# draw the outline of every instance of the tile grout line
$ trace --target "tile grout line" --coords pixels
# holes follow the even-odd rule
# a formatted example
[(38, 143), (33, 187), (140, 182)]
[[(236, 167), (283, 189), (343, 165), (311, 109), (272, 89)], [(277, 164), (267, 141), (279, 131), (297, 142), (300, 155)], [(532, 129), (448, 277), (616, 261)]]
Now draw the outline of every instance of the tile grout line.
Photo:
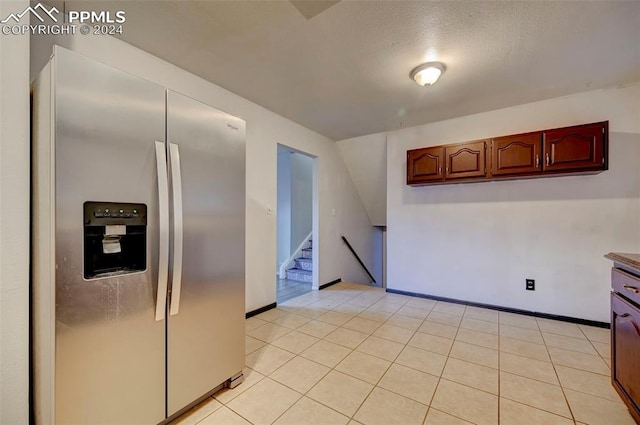
[[(565, 392), (564, 386), (563, 386), (557, 371), (555, 362), (554, 362), (546, 340), (544, 337), (544, 333), (541, 328), (540, 331), (543, 339), (544, 345), (550, 358), (553, 369), (557, 379), (567, 407), (571, 416), (571, 421), (572, 419), (575, 425), (577, 422), (571, 406)], [(537, 323), (537, 318), (536, 321)], [(539, 323), (538, 326), (539, 328)]]
[(501, 401), (502, 397), (501, 390), (501, 359), (502, 355), (501, 346), (501, 326), (499, 312), (498, 315), (498, 365), (497, 363), (498, 369), (498, 425), (501, 421)]
[[(231, 407), (226, 404), (227, 403), (222, 403), (223, 405), (224, 406), (240, 417), (245, 420), (249, 423), (253, 425), (254, 425), (254, 422), (250, 421), (249, 419), (245, 417), (240, 413), (236, 411)], [(201, 422), (205, 420), (203, 419), (197, 423), (195, 424), (197, 425)], [(234, 399), (230, 400), (231, 401)]]
[[(428, 415), (432, 408), (433, 401), (443, 378), (442, 377), (450, 356), (452, 349), (453, 351), (453, 346), (456, 340), (457, 335), (459, 331), (462, 318), (461, 318), (455, 333), (450, 349), (440, 374), (435, 388), (428, 405), (427, 411), (423, 420), (423, 424), (428, 416)], [(446, 413), (454, 417), (457, 417), (448, 413)], [(433, 408), (437, 411), (438, 409)], [(462, 418), (458, 418), (462, 420)], [(466, 312), (466, 305), (465, 310)], [(426, 317), (425, 320), (426, 322)]]
[[(400, 351), (392, 363), (392, 365), (395, 364), (395, 361), (400, 355), (404, 349), (405, 348), (409, 346), (409, 343), (413, 338), (419, 331), (419, 329), (423, 326), (426, 321), (426, 320), (429, 315), (433, 310), (433, 309), (437, 303), (431, 307), (427, 313), (427, 314), (420, 324), (416, 329), (408, 340), (406, 344), (404, 344), (403, 350)], [(438, 382), (435, 387), (428, 404), (427, 403), (425, 413), (422, 419), (421, 424), (423, 424), (426, 420), (429, 411), (431, 407), (432, 400), (435, 395), (440, 378), (438, 376)], [(411, 368), (415, 371), (416, 369)], [(403, 366), (405, 365), (400, 365)], [(425, 373), (427, 372), (422, 372)]]
[[(389, 365), (387, 367), (384, 372), (378, 380), (373, 386), (366, 396), (358, 406), (351, 417), (348, 419), (356, 421), (355, 420), (355, 416), (362, 407), (367, 400), (371, 395), (378, 385), (378, 384), (386, 374), (391, 366), (395, 361), (395, 358), (393, 362), (392, 360)], [(353, 350), (352, 348), (352, 353), (361, 345), (365, 342), (363, 340), (361, 343), (357, 345)], [(399, 307), (396, 311), (397, 312), (403, 307)], [(383, 325), (382, 324), (376, 328), (376, 330), (380, 328), (379, 327)], [(405, 303), (401, 305), (403, 306), (407, 303), (405, 301)], [(353, 377), (352, 375), (353, 378), (359, 379), (361, 378)], [(383, 324), (387, 322), (388, 320), (387, 318), (387, 321), (383, 322)], [(350, 376), (352, 376), (346, 373), (345, 373), (346, 375)], [(398, 357), (400, 353), (396, 356), (396, 358)], [(373, 335), (373, 333), (369, 335), (369, 336)], [(341, 361), (338, 365), (342, 363)], [(394, 315), (397, 313), (393, 313)], [(376, 357), (377, 359), (377, 356), (373, 356)], [(414, 333), (415, 335), (415, 330)], [(406, 343), (405, 346), (406, 348)]]
[[(600, 352), (594, 344), (593, 345), (594, 341), (592, 341), (580, 326), (578, 326), (580, 330), (593, 348), (597, 354), (609, 368), (609, 372), (610, 371), (609, 375), (611, 375), (611, 366), (606, 362), (604, 357), (602, 356)], [(610, 351), (612, 346), (611, 344), (611, 340), (609, 340), (609, 345)]]
[[(552, 411), (517, 400), (514, 400), (508, 397), (504, 397), (504, 398), (531, 408), (546, 412), (555, 416), (562, 417), (573, 421), (573, 414), (571, 419)], [(555, 365), (550, 355), (546, 344), (544, 338), (542, 338), (544, 344), (537, 344), (530, 341), (515, 339), (517, 338), (509, 338), (524, 342), (539, 345), (545, 348), (546, 353), (549, 358), (549, 362), (554, 368), (554, 373), (556, 373), (556, 379), (558, 379), (558, 386), (563, 390), (562, 386), (555, 370)], [(548, 382), (511, 372), (503, 371), (499, 368), (499, 374), (505, 373), (536, 381), (545, 384), (553, 385)], [(538, 331), (542, 337), (543, 332), (539, 327), (536, 320), (536, 326), (538, 327)], [(507, 352), (505, 353), (514, 355), (519, 357), (528, 358), (518, 354), (514, 354)], [(565, 396), (566, 403), (571, 414), (571, 410), (568, 401)], [(502, 351), (500, 348), (499, 353), (499, 367), (500, 365), (500, 358)], [(503, 336), (499, 333), (499, 342)], [(500, 398), (503, 398), (502, 394), (500, 394)], [(530, 359), (532, 360), (541, 361), (536, 359)], [(513, 325), (507, 324), (508, 327)], [(564, 396), (564, 390), (562, 395)], [(528, 328), (526, 329), (533, 330)]]
[[(546, 353), (550, 361), (549, 362), (552, 366), (554, 368), (554, 372), (558, 381), (558, 385), (563, 393), (563, 396), (571, 414), (571, 419), (556, 412), (551, 411), (544, 408), (539, 407), (526, 403), (522, 401), (513, 399), (508, 397), (503, 397), (514, 402), (539, 410), (546, 412), (550, 414), (568, 419), (573, 421), (573, 415), (567, 399), (564, 393), (564, 387), (563, 387), (555, 369), (555, 365), (552, 359), (545, 341), (543, 336), (543, 344), (537, 344), (545, 348)], [(555, 385), (545, 381), (511, 372), (504, 371), (504, 373), (520, 377), (538, 382), (549, 385)], [(542, 336), (544, 333), (538, 326), (538, 331)], [(521, 341), (536, 344), (531, 342), (530, 341), (520, 340)], [(536, 327), (537, 325), (537, 321), (536, 319)], [(536, 358), (531, 360), (537, 360)]]
[[(305, 397), (305, 394), (301, 394), (297, 391), (291, 388), (289, 388), (301, 396), (293, 403), (271, 422), (272, 425), (276, 422), (298, 403), (301, 399)], [(272, 379), (272, 381), (273, 381), (282, 385), (286, 387), (286, 385)], [(307, 392), (310, 391), (309, 389)]]

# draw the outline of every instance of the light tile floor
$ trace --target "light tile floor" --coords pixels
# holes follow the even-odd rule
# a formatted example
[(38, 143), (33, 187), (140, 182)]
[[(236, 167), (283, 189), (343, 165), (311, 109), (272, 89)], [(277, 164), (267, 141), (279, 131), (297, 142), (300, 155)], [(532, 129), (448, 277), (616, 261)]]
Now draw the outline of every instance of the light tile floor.
[(233, 390), (222, 390), (180, 418), (180, 425), (198, 424), (357, 425), (465, 425), (543, 425), (548, 424), (633, 425), (634, 421), (610, 384), (609, 330), (461, 305), (386, 293), (382, 289), (341, 282), (322, 291), (315, 291), (290, 300), (272, 310), (246, 320), (246, 357), (245, 382)]

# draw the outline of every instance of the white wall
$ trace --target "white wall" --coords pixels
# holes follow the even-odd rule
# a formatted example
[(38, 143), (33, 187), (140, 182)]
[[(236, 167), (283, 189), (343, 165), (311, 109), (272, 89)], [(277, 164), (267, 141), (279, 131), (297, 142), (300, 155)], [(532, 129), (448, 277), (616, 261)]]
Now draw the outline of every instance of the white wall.
[(369, 269), (376, 281), (376, 286), (380, 287), (384, 287), (384, 235), (385, 231), (383, 227), (374, 227), (374, 233), (373, 248), (374, 256), (372, 264), (367, 265)]
[(338, 147), (349, 170), (351, 176), (373, 225), (378, 226), (386, 226), (387, 214), (386, 193), (387, 189), (386, 168), (387, 146), (387, 133), (378, 133), (370, 135), (348, 139), (337, 142)]
[[(609, 252), (640, 252), (640, 84), (627, 87), (588, 92), (395, 131), (388, 134), (387, 193), (388, 233), (387, 288), (600, 321), (609, 322), (610, 262), (602, 257)], [(605, 120), (610, 122), (610, 169), (598, 175), (421, 187), (408, 187), (405, 183), (406, 149), (465, 141)], [(536, 278), (535, 292), (524, 290), (525, 278)]]
[[(299, 153), (293, 152), (290, 157), (291, 161), (291, 234), (290, 246), (292, 250), (297, 248), (308, 236), (312, 229), (313, 185), (313, 158)], [(293, 254), (290, 251), (289, 255)]]
[[(29, 419), (28, 398), (29, 391), (28, 376), (29, 349), (28, 342), (29, 310), (29, 146), (29, 36), (0, 35), (0, 252), (0, 424), (27, 424)], [(13, 12), (20, 12), (28, 5), (28, 1), (0, 1), (0, 17), (4, 17)]]
[[(314, 243), (319, 260), (315, 263), (319, 267), (318, 279), (321, 284), (340, 278), (349, 281), (367, 282), (357, 265), (348, 258), (339, 236), (347, 231), (355, 245), (361, 247), (365, 259), (370, 260), (371, 253), (363, 249), (371, 246), (372, 231), (368, 217), (334, 142), (266, 109), (112, 37), (76, 35), (56, 37), (55, 42), (82, 54), (160, 84), (246, 120), (247, 124), (247, 213), (246, 286), (247, 290), (246, 309), (250, 311), (276, 302), (276, 250), (277, 230), (275, 209), (277, 204), (277, 143), (283, 144), (317, 157), (319, 201), (316, 227), (318, 238)], [(32, 40), (32, 75), (39, 71), (50, 56), (53, 37), (36, 36)]]

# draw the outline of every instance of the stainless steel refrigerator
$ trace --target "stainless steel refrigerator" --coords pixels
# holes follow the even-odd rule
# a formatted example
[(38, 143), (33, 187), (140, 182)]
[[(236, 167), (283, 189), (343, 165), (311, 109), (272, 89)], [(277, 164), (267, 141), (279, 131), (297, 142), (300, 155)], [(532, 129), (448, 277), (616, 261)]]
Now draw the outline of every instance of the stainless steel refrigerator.
[(44, 424), (153, 424), (166, 422), (223, 385), (234, 386), (241, 382), (244, 363), (245, 219), (245, 121), (158, 85), (56, 46), (52, 58), (33, 85), (32, 207), (32, 272), (33, 390), (36, 423)]

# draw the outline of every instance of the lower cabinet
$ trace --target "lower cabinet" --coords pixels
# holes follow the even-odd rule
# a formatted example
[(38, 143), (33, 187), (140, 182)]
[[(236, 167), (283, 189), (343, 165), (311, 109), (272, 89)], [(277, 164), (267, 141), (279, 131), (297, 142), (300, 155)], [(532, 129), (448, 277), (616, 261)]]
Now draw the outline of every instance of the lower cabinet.
[(612, 384), (625, 402), (635, 420), (640, 423), (640, 377), (640, 308), (632, 304), (615, 293), (611, 293), (611, 306), (612, 316), (611, 320), (612, 342)]

